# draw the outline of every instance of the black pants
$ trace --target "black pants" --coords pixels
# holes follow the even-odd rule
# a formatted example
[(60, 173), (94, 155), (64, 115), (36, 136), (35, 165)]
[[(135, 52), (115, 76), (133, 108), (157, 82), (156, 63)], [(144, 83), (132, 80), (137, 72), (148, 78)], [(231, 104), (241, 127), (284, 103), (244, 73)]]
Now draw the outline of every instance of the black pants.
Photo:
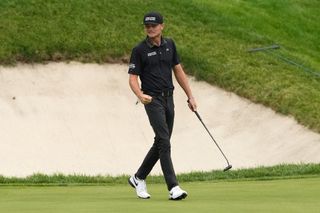
[(149, 119), (151, 125), (155, 134), (154, 142), (137, 172), (136, 176), (141, 179), (146, 179), (146, 178), (158, 160), (160, 159), (160, 162), (162, 170), (169, 191), (170, 189), (178, 185), (171, 158), (171, 149), (170, 140), (173, 128), (174, 120), (174, 107), (173, 96), (165, 97), (164, 96), (153, 97), (152, 102), (144, 106)]

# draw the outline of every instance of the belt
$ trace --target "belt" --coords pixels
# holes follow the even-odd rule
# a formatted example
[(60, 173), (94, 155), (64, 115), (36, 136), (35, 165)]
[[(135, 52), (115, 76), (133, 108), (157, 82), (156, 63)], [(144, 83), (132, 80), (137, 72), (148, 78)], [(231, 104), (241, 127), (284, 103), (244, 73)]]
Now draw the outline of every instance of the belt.
[(165, 97), (169, 97), (173, 95), (173, 90), (165, 90), (167, 91), (157, 92), (159, 93), (153, 92), (144, 92), (144, 94), (145, 94), (156, 97), (160, 96)]

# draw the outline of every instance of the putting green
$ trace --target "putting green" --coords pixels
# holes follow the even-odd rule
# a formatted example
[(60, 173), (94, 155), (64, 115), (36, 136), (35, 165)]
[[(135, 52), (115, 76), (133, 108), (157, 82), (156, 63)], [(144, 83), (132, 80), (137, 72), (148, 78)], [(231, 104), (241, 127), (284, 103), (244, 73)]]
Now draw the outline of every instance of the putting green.
[(66, 212), (70, 213), (75, 212), (126, 212), (130, 213), (137, 212), (194, 212), (270, 212), (319, 212), (320, 206), (319, 198), (320, 196), (320, 178), (308, 178), (304, 179), (296, 179), (265, 181), (218, 182), (200, 182), (186, 183), (182, 184), (183, 188), (188, 191), (189, 195), (186, 200), (180, 201), (168, 201), (168, 193), (164, 184), (150, 184), (148, 188), (153, 197), (148, 200), (143, 200), (136, 198), (133, 188), (126, 185), (102, 186), (69, 186), (65, 187), (49, 186), (0, 186), (0, 212), (13, 212), (53, 213)]

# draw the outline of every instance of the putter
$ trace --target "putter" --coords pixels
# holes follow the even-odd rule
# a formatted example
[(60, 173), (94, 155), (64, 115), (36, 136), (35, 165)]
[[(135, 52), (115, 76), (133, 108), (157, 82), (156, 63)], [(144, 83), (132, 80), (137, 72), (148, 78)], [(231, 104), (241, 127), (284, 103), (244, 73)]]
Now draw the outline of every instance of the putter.
[(211, 134), (202, 120), (198, 112), (196, 111), (194, 111), (196, 115), (206, 130), (209, 134), (213, 141), (216, 145), (222, 154), (226, 161), (228, 165), (223, 170), (224, 172), (229, 170), (233, 167), (232, 166), (229, 162), (227, 158), (217, 143)]

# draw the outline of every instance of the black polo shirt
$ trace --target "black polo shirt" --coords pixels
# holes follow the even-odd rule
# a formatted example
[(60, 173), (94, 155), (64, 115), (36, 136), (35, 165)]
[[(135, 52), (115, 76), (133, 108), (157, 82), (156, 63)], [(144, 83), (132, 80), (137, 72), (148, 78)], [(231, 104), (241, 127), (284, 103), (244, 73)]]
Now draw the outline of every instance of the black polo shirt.
[(129, 69), (128, 73), (130, 74), (139, 75), (141, 82), (142, 91), (147, 92), (160, 93), (167, 90), (174, 89), (172, 78), (172, 68), (176, 65), (180, 63), (175, 44), (173, 40), (168, 38), (161, 38), (161, 44), (159, 47), (152, 44), (147, 37), (144, 41), (140, 42), (137, 46), (133, 48), (130, 60)]

